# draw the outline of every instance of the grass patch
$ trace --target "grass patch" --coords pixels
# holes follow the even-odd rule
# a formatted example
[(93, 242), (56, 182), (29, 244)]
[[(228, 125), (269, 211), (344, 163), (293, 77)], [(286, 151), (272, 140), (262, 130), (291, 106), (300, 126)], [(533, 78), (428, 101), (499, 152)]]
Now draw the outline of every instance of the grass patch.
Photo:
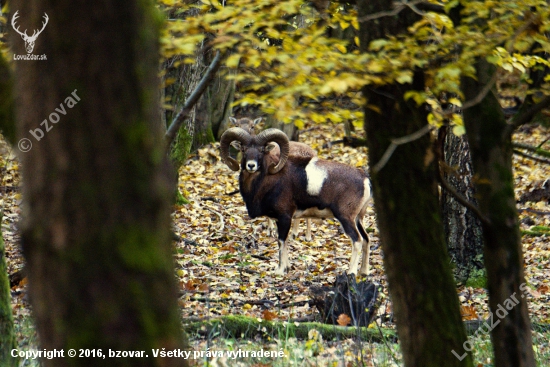
[(482, 269), (473, 270), (470, 274), (465, 284), (467, 287), (478, 288), (487, 288), (487, 280), (486, 271), (484, 268)]

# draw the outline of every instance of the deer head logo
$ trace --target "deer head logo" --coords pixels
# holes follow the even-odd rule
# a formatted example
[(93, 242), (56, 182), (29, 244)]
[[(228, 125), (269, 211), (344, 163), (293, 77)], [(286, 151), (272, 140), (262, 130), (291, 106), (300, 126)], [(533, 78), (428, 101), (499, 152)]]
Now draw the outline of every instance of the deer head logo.
[(32, 53), (35, 45), (35, 42), (38, 36), (44, 29), (47, 24), (49, 19), (46, 13), (44, 13), (44, 17), (45, 21), (42, 23), (42, 27), (39, 31), (35, 30), (31, 36), (26, 35), (27, 29), (23, 32), (19, 31), (19, 27), (16, 27), (16, 20), (19, 16), (18, 15), (18, 11), (16, 11), (12, 18), (12, 22), (11, 23), (14, 30), (21, 35), (25, 43), (25, 47), (28, 54)]

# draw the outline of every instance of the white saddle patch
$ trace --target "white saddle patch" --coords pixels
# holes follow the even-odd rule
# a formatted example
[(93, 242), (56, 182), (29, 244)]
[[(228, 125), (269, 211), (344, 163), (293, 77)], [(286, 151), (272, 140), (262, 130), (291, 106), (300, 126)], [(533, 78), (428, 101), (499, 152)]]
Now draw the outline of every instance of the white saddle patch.
[(312, 196), (317, 196), (320, 194), (323, 184), (326, 179), (328, 175), (325, 169), (321, 167), (316, 166), (316, 162), (317, 162), (319, 158), (313, 157), (305, 168), (307, 180), (307, 193)]

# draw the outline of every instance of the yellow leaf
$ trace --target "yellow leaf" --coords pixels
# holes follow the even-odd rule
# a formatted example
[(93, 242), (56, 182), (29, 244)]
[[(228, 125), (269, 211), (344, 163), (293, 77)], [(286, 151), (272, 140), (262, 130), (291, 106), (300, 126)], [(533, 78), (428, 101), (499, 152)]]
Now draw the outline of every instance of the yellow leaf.
[(401, 73), (396, 79), (397, 82), (401, 84), (412, 83), (413, 79), (412, 76), (412, 72), (408, 71)]
[(368, 63), (366, 68), (369, 72), (376, 73), (382, 72), (384, 70), (384, 66), (383, 65), (380, 61), (374, 60), (372, 60), (372, 61)]
[(336, 44), (335, 47), (341, 52), (345, 54), (346, 52), (347, 54), (347, 50), (345, 46), (341, 44)]
[(232, 54), (227, 58), (226, 63), (227, 67), (233, 68), (237, 68), (239, 64), (241, 56), (238, 54)]
[(458, 125), (454, 126), (452, 131), (455, 136), (462, 136), (465, 132), (465, 127), (462, 125)]
[(381, 110), (378, 106), (370, 104), (368, 104), (367, 107), (368, 108), (373, 111), (377, 112), (377, 113), (381, 114)]
[(450, 98), (448, 102), (456, 106), (460, 107), (462, 106), (462, 102), (457, 98)]

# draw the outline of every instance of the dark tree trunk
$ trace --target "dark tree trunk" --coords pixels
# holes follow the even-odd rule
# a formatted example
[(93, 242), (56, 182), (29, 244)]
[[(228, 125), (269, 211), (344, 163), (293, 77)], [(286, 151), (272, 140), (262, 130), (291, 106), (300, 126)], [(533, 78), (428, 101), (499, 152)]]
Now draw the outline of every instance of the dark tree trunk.
[[(11, 306), (10, 287), (10, 283), (8, 277), (8, 272), (5, 254), (5, 248), (1, 228), (0, 226), (0, 363), (2, 366), (9, 367), (18, 365), (18, 361), (11, 356), (11, 350), (16, 348), (16, 342), (14, 326)], [(2, 220), (3, 213), (0, 209), (0, 224)]]
[(11, 145), (15, 144), (15, 127), (14, 110), (13, 87), (13, 80), (9, 66), (1, 54), (0, 56), (0, 132)]
[[(195, 150), (206, 144), (213, 142), (217, 133), (221, 137), (220, 128), (224, 122), (227, 123), (228, 118), (231, 113), (231, 104), (233, 100), (235, 86), (233, 81), (224, 79), (227, 71), (222, 69), (211, 84), (209, 85), (199, 101), (196, 107), (192, 149)], [(203, 59), (204, 68), (211, 64), (213, 57), (213, 53), (210, 49), (209, 51), (204, 52)]]
[[(454, 196), (443, 189), (441, 199), (443, 219), (446, 240), (451, 260), (455, 266), (454, 274), (457, 281), (464, 283), (471, 278), (482, 278), (483, 260), (483, 246), (481, 222), (471, 211), (457, 201)], [(444, 177), (455, 190), (474, 205), (477, 205), (473, 182), (473, 173), (468, 142), (466, 136), (458, 137), (451, 133), (444, 133), (445, 137), (444, 144), (444, 158), (447, 168)], [(449, 173), (449, 169), (454, 170)]]
[[(49, 23), (36, 42), (35, 53), (48, 55), (46, 61), (16, 61), (16, 111), (19, 138), (28, 138), (33, 148), (22, 155), (24, 207), (21, 228), (22, 245), (28, 268), (29, 292), (42, 350), (65, 350), (65, 358), (43, 359), (43, 366), (183, 366), (188, 363), (182, 358), (155, 358), (151, 350), (185, 348), (176, 297), (170, 231), (170, 199), (173, 192), (158, 111), (158, 17), (149, 1), (105, 1), (100, 4), (92, 2), (20, 0), (11, 4), (20, 14), (23, 28), (33, 29), (39, 27), (44, 13), (49, 14)], [(108, 354), (109, 350), (128, 351), (144, 351), (144, 358), (75, 358), (66, 357), (70, 349), (89, 349)], [(15, 54), (25, 53), (21, 38), (12, 33)]]
[[(496, 367), (530, 367), (535, 366), (532, 344), (530, 323), (525, 295), (525, 278), (523, 268), (524, 264), (521, 243), (518, 215), (515, 203), (514, 185), (512, 167), (512, 150), (511, 133), (495, 93), (489, 92), (479, 104), (464, 110), (464, 120), (469, 141), (476, 179), (476, 188), (480, 210), (487, 220), (483, 224), (485, 246), (484, 253), (488, 284), (490, 310), (495, 314), (495, 320), (500, 319), (500, 323), (491, 332)], [(493, 67), (485, 61), (480, 61), (476, 64), (477, 80), (463, 77), (462, 86), (466, 101), (477, 97), (495, 71)], [(505, 317), (498, 317), (501, 307), (507, 308)]]
[[(462, 324), (455, 284), (450, 269), (440, 214), (439, 201), (436, 177), (436, 166), (429, 134), (398, 147), (383, 168), (377, 172), (371, 169), (375, 207), (389, 289), (394, 308), (399, 339), (405, 365), (409, 367), (450, 366), (472, 366), (471, 356), (467, 355), (460, 359), (452, 354), (453, 349), (458, 354), (466, 340), (466, 333)], [(416, 73), (412, 85), (393, 84), (382, 87), (371, 86), (363, 89), (369, 105), (376, 105), (380, 113), (375, 112), (373, 108), (365, 108), (365, 126), (371, 168), (379, 162), (389, 145), (392, 138), (407, 136), (425, 127), (427, 121), (425, 108), (416, 106), (413, 100), (404, 101), (404, 93), (408, 90), (424, 90), (424, 81), (422, 73)], [(418, 17), (411, 12), (402, 11), (398, 17), (384, 17), (372, 22), (360, 22), (360, 45), (366, 51), (370, 41), (403, 32)], [(391, 9), (391, 2), (361, 0), (359, 4), (359, 17)]]

